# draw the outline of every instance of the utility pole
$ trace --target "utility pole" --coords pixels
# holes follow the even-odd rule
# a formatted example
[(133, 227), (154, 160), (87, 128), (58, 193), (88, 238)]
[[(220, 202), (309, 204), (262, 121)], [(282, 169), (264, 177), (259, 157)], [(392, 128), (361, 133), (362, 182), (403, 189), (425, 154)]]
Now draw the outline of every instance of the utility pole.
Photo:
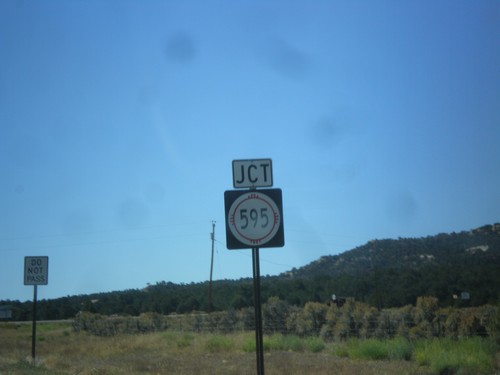
[(209, 282), (208, 303), (208, 313), (212, 312), (211, 311), (212, 303), (212, 283), (213, 267), (214, 251), (214, 247), (215, 235), (214, 237), (215, 231), (215, 221), (212, 221), (211, 243), (211, 256), (210, 277)]

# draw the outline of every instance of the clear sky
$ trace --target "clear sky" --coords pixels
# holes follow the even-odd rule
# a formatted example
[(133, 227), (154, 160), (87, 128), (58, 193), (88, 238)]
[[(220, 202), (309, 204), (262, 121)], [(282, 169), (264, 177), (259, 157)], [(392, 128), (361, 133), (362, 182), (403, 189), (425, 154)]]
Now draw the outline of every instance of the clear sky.
[(209, 280), (212, 220), (215, 224), (214, 280), (252, 277), (251, 250), (226, 250), (224, 191), (232, 189), (232, 159), (272, 158), (274, 186), (283, 190), (285, 247), (261, 249), (261, 275), (275, 275), (306, 264), (322, 256), (342, 253), (375, 238), (417, 237), (470, 229), (500, 220), (500, 5), (499, 1), (230, 1), (121, 1), (3, 0), (0, 4), (0, 299), (31, 300), (34, 288), (23, 285), (24, 256), (49, 255), (49, 284), (38, 288), (38, 299), (144, 287), (162, 280), (180, 284)]

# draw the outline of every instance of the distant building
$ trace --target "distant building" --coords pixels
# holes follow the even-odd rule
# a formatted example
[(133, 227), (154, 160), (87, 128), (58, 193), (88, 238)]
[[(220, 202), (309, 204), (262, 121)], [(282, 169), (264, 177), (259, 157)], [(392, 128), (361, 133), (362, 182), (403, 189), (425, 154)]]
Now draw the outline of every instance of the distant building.
[(332, 294), (331, 299), (332, 300), (328, 303), (330, 304), (334, 304), (338, 307), (342, 307), (345, 303), (346, 302), (346, 298), (344, 297), (339, 297), (334, 294)]
[(460, 296), (461, 300), (469, 300), (470, 298), (470, 293), (468, 292), (462, 292)]
[(12, 317), (12, 307), (7, 305), (3, 306), (0, 306), (0, 319), (11, 319)]

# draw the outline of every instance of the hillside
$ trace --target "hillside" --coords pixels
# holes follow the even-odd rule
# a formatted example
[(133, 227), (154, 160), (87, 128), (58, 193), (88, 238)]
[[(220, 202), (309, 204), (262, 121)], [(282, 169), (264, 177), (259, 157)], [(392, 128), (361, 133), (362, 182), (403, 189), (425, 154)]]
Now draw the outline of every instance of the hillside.
[[(350, 297), (377, 307), (397, 307), (415, 303), (418, 296), (436, 296), (441, 306), (478, 306), (486, 304), (498, 304), (500, 299), (500, 224), (492, 224), (465, 232), (435, 235), (422, 238), (408, 238), (373, 240), (364, 245), (338, 255), (325, 256), (303, 267), (286, 272), (278, 276), (263, 277), (261, 281), (261, 297), (263, 302), (274, 296), (292, 305), (301, 306), (310, 301), (327, 303), (333, 294), (343, 297)], [(71, 296), (50, 300), (43, 300), (38, 302), (38, 319), (69, 319), (82, 310), (109, 315), (114, 314), (138, 315), (145, 312), (154, 312), (165, 314), (208, 310), (207, 302), (208, 282), (185, 284), (178, 284), (162, 281), (146, 288), (78, 296)], [(253, 305), (253, 287), (251, 279), (213, 281), (212, 311), (245, 308)], [(31, 318), (32, 302), (0, 301), (0, 305), (11, 305), (14, 320), (27, 320)]]
[(370, 270), (405, 269), (419, 270), (431, 267), (448, 267), (453, 266), (461, 268), (471, 264), (485, 265), (490, 263), (499, 264), (500, 260), (500, 224), (487, 225), (470, 231), (448, 234), (444, 233), (423, 238), (408, 238), (373, 240), (364, 245), (338, 255), (325, 256), (303, 267), (285, 273), (281, 276), (304, 278), (310, 278), (320, 275), (336, 276), (347, 275), (354, 276), (363, 274)]
[(362, 246), (335, 256), (325, 256), (303, 267), (282, 274), (280, 278), (292, 280), (322, 280), (333, 293), (342, 294), (355, 297), (381, 307), (386, 306), (399, 306), (414, 302), (418, 296), (431, 295), (438, 297), (443, 305), (457, 304), (456, 298), (464, 291), (470, 296), (470, 300), (458, 302), (465, 304), (478, 305), (489, 303), (498, 303), (500, 283), (500, 224), (496, 223), (468, 231), (448, 234), (444, 233), (423, 238), (408, 238), (373, 240)]

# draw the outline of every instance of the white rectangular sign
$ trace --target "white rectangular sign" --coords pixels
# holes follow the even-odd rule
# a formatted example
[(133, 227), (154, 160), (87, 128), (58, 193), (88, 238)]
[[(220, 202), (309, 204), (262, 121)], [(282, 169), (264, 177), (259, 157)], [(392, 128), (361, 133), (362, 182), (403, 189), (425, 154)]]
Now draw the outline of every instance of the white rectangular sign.
[(24, 285), (48, 285), (48, 256), (39, 256), (33, 257), (27, 256), (25, 257), (24, 280)]
[(232, 164), (233, 168), (233, 184), (234, 188), (245, 188), (268, 187), (273, 186), (272, 169), (272, 159), (251, 159), (249, 160), (233, 160)]

